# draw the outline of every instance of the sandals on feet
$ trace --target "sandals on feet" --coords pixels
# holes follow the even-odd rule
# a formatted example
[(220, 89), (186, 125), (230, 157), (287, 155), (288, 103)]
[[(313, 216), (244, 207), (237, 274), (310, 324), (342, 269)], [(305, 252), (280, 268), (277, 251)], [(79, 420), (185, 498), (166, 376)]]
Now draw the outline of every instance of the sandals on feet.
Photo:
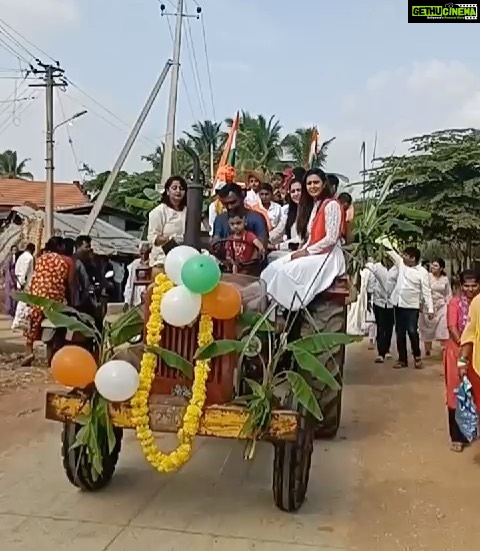
[(451, 448), (450, 448), (452, 452), (459, 453), (463, 452), (464, 448), (464, 444), (463, 444), (460, 442), (452, 442), (451, 444)]

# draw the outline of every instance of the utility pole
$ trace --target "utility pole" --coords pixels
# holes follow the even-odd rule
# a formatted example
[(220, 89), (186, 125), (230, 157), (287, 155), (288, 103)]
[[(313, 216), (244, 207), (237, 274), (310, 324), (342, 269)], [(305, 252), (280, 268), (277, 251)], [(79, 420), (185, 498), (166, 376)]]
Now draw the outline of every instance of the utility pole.
[[(57, 66), (43, 64), (39, 63), (40, 69), (33, 70), (34, 74), (44, 74), (44, 82), (41, 84), (33, 84), (32, 87), (43, 87), (46, 91), (46, 129), (45, 133), (46, 141), (46, 163), (45, 167), (46, 171), (45, 204), (45, 242), (54, 235), (54, 117), (53, 100), (54, 88), (57, 86), (66, 86), (66, 81), (63, 80), (64, 70)], [(61, 78), (61, 82), (57, 83), (56, 78)]]
[[(173, 61), (170, 90), (167, 119), (167, 125), (165, 141), (165, 147), (163, 155), (162, 174), (162, 179), (157, 186), (159, 190), (163, 189), (166, 180), (171, 176), (172, 170), (172, 159), (175, 140), (175, 132), (176, 114), (180, 65), (180, 56), (183, 18), (184, 0), (178, 0), (177, 6), (175, 32), (173, 55)], [(162, 15), (164, 15), (164, 4), (162, 7)]]
[(83, 234), (88, 235), (92, 228), (114, 183), (139, 133), (153, 105), (173, 63), (171, 60), (167, 60), (165, 65), (152, 90), (139, 116), (128, 137), (126, 142), (121, 151), (118, 158), (101, 191), (88, 217), (83, 230)]
[(53, 135), (54, 117), (53, 110), (54, 78), (54, 71), (52, 66), (48, 66), (45, 70), (46, 102), (46, 172), (45, 205), (45, 241), (47, 241), (54, 235), (54, 144)]

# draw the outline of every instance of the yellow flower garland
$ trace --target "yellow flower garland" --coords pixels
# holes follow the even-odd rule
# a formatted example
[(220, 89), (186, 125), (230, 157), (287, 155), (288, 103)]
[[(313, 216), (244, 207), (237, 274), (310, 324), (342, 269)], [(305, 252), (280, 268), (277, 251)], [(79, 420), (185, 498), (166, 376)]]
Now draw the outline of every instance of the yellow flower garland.
[[(210, 369), (210, 361), (197, 361), (194, 368), (194, 379), (192, 387), (192, 395), (183, 418), (183, 426), (177, 433), (179, 444), (177, 448), (168, 454), (161, 452), (156, 446), (153, 433), (149, 425), (149, 409), (148, 402), (157, 363), (157, 356), (150, 352), (145, 351), (141, 360), (140, 381), (139, 388), (131, 401), (133, 417), (136, 428), (136, 433), (146, 459), (160, 472), (172, 472), (184, 465), (191, 458), (193, 440), (198, 431), (206, 397), (206, 384)], [(163, 295), (174, 286), (165, 274), (156, 275), (150, 308), (150, 315), (147, 327), (146, 341), (148, 345), (160, 346), (163, 325), (160, 310), (160, 305)], [(198, 341), (199, 348), (213, 341), (213, 323), (211, 317), (206, 314), (201, 314)]]

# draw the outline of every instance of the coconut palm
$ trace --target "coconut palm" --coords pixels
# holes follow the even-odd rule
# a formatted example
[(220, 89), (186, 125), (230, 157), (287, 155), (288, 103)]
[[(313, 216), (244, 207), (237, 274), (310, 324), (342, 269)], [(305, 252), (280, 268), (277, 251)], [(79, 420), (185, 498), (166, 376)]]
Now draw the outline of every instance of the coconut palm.
[[(310, 127), (308, 128), (299, 128), (293, 133), (286, 136), (282, 142), (282, 146), (288, 160), (296, 166), (302, 166), (308, 169), (308, 160), (311, 146), (312, 136), (315, 127)], [(335, 139), (335, 137), (322, 143), (319, 150), (317, 157), (314, 163), (316, 167), (320, 168), (325, 165), (328, 147)]]
[(185, 132), (189, 142), (199, 157), (201, 163), (202, 171), (210, 173), (210, 168), (211, 156), (213, 152), (213, 159), (215, 166), (221, 154), (221, 149), (225, 139), (224, 133), (221, 130), (221, 123), (216, 123), (209, 120), (195, 122), (190, 132)]
[(0, 178), (13, 179), (33, 180), (33, 174), (25, 170), (27, 163), (31, 160), (27, 158), (23, 160), (19, 163), (18, 161), (17, 152), (12, 150), (7, 150), (0, 154)]
[[(274, 115), (267, 119), (262, 114), (256, 117), (251, 115), (247, 112), (242, 112), (239, 125), (237, 144), (237, 167), (240, 172), (245, 172), (251, 170), (261, 171), (266, 174), (270, 174), (281, 168), (282, 164), (281, 159), (282, 155), (281, 138), (281, 125)], [(232, 126), (232, 120), (227, 118), (226, 122), (227, 126)]]

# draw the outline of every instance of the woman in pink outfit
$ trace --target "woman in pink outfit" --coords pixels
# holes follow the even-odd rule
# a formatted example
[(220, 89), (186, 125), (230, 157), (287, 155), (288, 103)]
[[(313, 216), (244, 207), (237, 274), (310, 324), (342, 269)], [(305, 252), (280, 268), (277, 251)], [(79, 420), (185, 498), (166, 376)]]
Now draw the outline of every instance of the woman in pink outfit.
[[(470, 304), (472, 300), (480, 291), (479, 279), (473, 271), (467, 270), (460, 275), (461, 293), (450, 300), (447, 307), (447, 322), (449, 333), (449, 338), (446, 342), (444, 353), (444, 362), (447, 406), (448, 412), (448, 420), (452, 451), (461, 452), (467, 442), (460, 430), (455, 419), (456, 401), (455, 389), (459, 386), (460, 382), (459, 374), (457, 365), (460, 351), (459, 344), (462, 333), (467, 323)], [(480, 379), (468, 366), (467, 375), (472, 384), (474, 397), (480, 395)]]

